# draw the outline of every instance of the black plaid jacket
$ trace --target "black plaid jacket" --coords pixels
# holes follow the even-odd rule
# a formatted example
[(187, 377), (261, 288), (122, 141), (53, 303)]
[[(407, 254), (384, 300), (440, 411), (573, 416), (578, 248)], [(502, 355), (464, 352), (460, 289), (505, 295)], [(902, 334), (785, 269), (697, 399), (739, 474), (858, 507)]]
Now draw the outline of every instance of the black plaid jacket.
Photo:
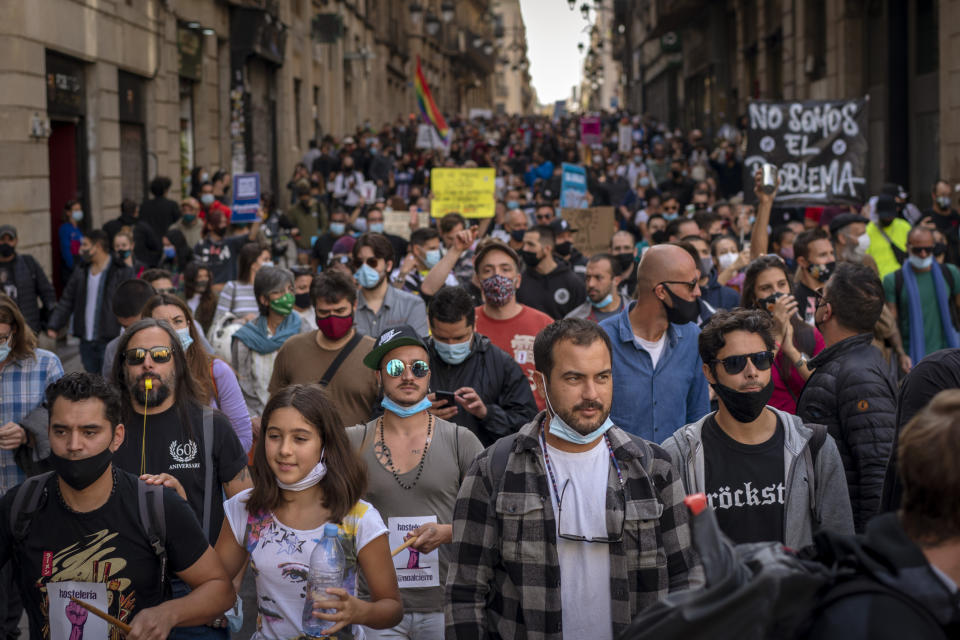
[[(519, 432), (502, 478), (490, 478), (490, 448), (476, 458), (462, 483), (454, 510), (452, 559), (447, 575), (446, 634), (447, 639), (525, 638), (529, 640), (558, 640), (562, 639), (560, 571), (556, 542), (556, 526), (547, 477), (539, 450), (538, 430), (547, 412), (542, 412)], [(596, 624), (611, 624), (616, 637), (638, 613), (672, 592), (703, 586), (703, 570), (692, 546), (683, 484), (666, 451), (650, 443), (639, 445), (616, 426), (607, 432), (616, 458), (619, 462), (626, 486), (626, 519), (622, 542), (610, 544), (610, 584), (612, 620), (598, 620)], [(611, 464), (607, 492), (607, 527), (612, 537), (618, 534), (624, 505), (616, 473)]]

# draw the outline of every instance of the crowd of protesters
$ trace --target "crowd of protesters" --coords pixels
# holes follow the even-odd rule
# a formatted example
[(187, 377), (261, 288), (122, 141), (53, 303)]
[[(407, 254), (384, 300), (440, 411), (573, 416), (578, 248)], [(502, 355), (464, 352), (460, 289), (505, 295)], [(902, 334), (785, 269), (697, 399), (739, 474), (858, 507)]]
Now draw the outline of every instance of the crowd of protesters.
[[(825, 207), (782, 208), (743, 164), (745, 132), (727, 125), (710, 137), (623, 113), (604, 117), (601, 144), (582, 146), (576, 117), (455, 120), (445, 148), (419, 149), (413, 119), (312, 142), (282, 193), (265, 195), (254, 222), (233, 219), (228, 172), (194, 168), (188, 197), (169, 200), (170, 179), (156, 177), (145, 202), (123, 201), (120, 216), (94, 229), (78, 201), (67, 202), (59, 232), (60, 296), (35, 258), (18, 250), (18, 229), (0, 224), (0, 640), (14, 639), (25, 609), (33, 640), (83, 632), (86, 609), (54, 610), (55, 592), (107, 594), (96, 602), (133, 638), (229, 638), (245, 616), (235, 595), (249, 563), (256, 578), (256, 639), (305, 638), (301, 616), (311, 552), (331, 522), (347, 552), (345, 585), (320, 596), (311, 615), (335, 624), (327, 633), (343, 638), (617, 638), (647, 608), (707, 584), (684, 497), (703, 492), (730, 543), (776, 542), (797, 550), (829, 531), (877, 560), (867, 577), (881, 587), (854, 592), (813, 614), (811, 637), (881, 638), (954, 636), (960, 623), (960, 480), (953, 462), (960, 453), (960, 323), (960, 220), (948, 182), (931, 184), (929, 209), (921, 211), (901, 186), (888, 184), (866, 202)], [(495, 216), (431, 215), (433, 168), (495, 168)], [(560, 206), (563, 162), (585, 167), (589, 205), (612, 208), (615, 228), (605, 249), (588, 254)], [(390, 557), (395, 521), (410, 522), (400, 565)], [(69, 337), (86, 371), (65, 373), (60, 359)], [(159, 510), (167, 533), (159, 543), (147, 526)]]

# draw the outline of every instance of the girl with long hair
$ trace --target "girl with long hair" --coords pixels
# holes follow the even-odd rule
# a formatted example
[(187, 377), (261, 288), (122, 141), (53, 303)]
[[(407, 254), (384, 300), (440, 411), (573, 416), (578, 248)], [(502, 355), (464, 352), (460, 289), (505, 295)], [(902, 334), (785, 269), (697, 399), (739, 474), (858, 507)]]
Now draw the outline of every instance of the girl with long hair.
[(797, 313), (798, 304), (793, 294), (793, 281), (782, 258), (775, 255), (766, 255), (753, 260), (746, 268), (740, 302), (743, 308), (759, 308), (771, 314), (774, 322), (774, 336), (777, 351), (772, 374), (775, 389), (768, 405), (790, 413), (795, 413), (797, 401), (806, 381), (812, 372), (807, 361), (824, 349), (825, 342), (818, 330), (804, 322)]
[(188, 369), (201, 397), (208, 399), (208, 405), (220, 410), (228, 417), (246, 453), (251, 449), (253, 439), (251, 420), (236, 375), (228, 363), (220, 358), (209, 354), (203, 347), (189, 308), (185, 302), (177, 296), (164, 293), (155, 296), (148, 300), (141, 313), (142, 317), (167, 321), (178, 335), (185, 352)]
[[(232, 578), (238, 575), (249, 558), (256, 577), (258, 608), (256, 640), (283, 640), (305, 637), (302, 620), (311, 553), (323, 536), (325, 524), (336, 524), (345, 559), (343, 588), (327, 588), (327, 599), (314, 602), (313, 617), (335, 623), (325, 634), (342, 639), (364, 638), (361, 626), (384, 630), (401, 622), (402, 607), (384, 522), (372, 505), (360, 499), (366, 488), (366, 468), (351, 446), (333, 406), (319, 385), (295, 385), (279, 390), (268, 400), (262, 416), (263, 434), (255, 446), (253, 468), (254, 488), (237, 494), (225, 503), (225, 521), (215, 548)], [(363, 572), (370, 595), (369, 602), (356, 598), (357, 568)]]
[(209, 267), (197, 262), (189, 262), (185, 267), (183, 276), (184, 292), (184, 297), (191, 311), (203, 329), (205, 333), (209, 331), (216, 313), (217, 297), (212, 288), (213, 276)]

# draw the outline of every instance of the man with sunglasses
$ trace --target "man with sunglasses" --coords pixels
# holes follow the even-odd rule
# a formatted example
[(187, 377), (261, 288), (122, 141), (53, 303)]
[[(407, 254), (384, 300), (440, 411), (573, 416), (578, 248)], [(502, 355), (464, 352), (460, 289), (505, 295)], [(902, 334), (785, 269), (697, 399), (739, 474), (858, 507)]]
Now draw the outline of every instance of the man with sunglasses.
[(610, 339), (596, 324), (584, 319), (563, 319), (542, 330), (535, 340), (536, 383), (548, 406), (516, 434), (501, 439), (478, 457), (465, 478), (457, 500), (453, 530), (454, 563), (450, 566), (447, 583), (447, 638), (534, 638), (545, 640), (586, 637), (603, 640), (619, 637), (637, 614), (672, 593), (701, 586), (704, 574), (692, 546), (682, 483), (667, 453), (662, 448), (630, 435), (612, 421), (610, 411), (614, 390)]
[(427, 411), (433, 406), (428, 396), (431, 374), (427, 346), (409, 325), (386, 328), (363, 360), (365, 366), (374, 372), (383, 392), (383, 415), (367, 423), (349, 427), (346, 432), (367, 466), (368, 487), (365, 498), (373, 504), (388, 525), (391, 548), (395, 548), (410, 537), (414, 538), (411, 552), (403, 551), (393, 558), (406, 614), (399, 625), (387, 630), (364, 630), (369, 639), (431, 640), (444, 637), (443, 605), (447, 566), (451, 559), (450, 548), (454, 505), (459, 487), (473, 460), (484, 449), (476, 436), (468, 429), (439, 418)]
[(429, 332), (425, 302), (418, 296), (391, 286), (389, 276), (394, 267), (394, 257), (393, 246), (386, 237), (378, 233), (364, 233), (355, 243), (352, 250), (354, 276), (359, 286), (355, 320), (356, 329), (363, 335), (377, 336), (387, 327), (408, 324), (420, 335), (426, 336)]
[(823, 528), (840, 533), (853, 533), (852, 513), (842, 463), (835, 443), (822, 426), (806, 426), (800, 418), (767, 405), (773, 390), (772, 368), (775, 347), (770, 316), (757, 310), (718, 311), (702, 328), (698, 341), (703, 374), (717, 395), (719, 410), (678, 430), (663, 445), (681, 471), (686, 493), (706, 493), (721, 529), (734, 543), (777, 541), (797, 550), (812, 543), (814, 531)]
[(600, 325), (609, 335), (613, 344), (614, 394), (611, 414), (614, 421), (627, 431), (655, 443), (662, 442), (681, 426), (700, 419), (710, 409), (707, 383), (700, 373), (701, 361), (697, 352), (696, 337), (699, 333), (696, 323), (700, 313), (698, 299), (700, 295), (698, 266), (687, 251), (676, 245), (655, 245), (645, 252), (637, 270), (636, 300), (617, 315), (601, 321)]
[[(253, 486), (247, 467), (247, 457), (238, 438), (226, 416), (205, 406), (209, 399), (198, 399), (180, 339), (167, 322), (148, 318), (136, 322), (127, 329), (119, 346), (113, 369), (113, 384), (121, 391), (122, 421), (128, 428), (124, 439), (117, 449), (113, 459), (116, 466), (154, 484), (160, 484), (175, 489), (189, 504), (200, 523), (209, 543), (215, 544), (224, 518), (222, 495), (229, 497)], [(228, 638), (227, 629), (199, 626), (186, 631), (175, 631), (171, 638)], [(179, 597), (190, 591), (185, 583), (173, 582), (173, 596)]]
[(873, 269), (865, 265), (841, 262), (826, 284), (815, 313), (815, 322), (827, 345), (808, 365), (814, 371), (808, 380), (797, 403), (797, 413), (804, 421), (825, 425), (836, 442), (844, 465), (856, 530), (862, 533), (868, 520), (879, 511), (883, 482), (895, 435), (897, 387), (882, 353), (873, 346), (873, 330), (883, 310), (884, 292), (878, 277)]
[(896, 321), (902, 338), (904, 351), (908, 354), (912, 363), (917, 363), (926, 355), (945, 348), (955, 348), (959, 346), (957, 338), (957, 309), (960, 304), (960, 270), (949, 262), (941, 265), (934, 258), (935, 243), (932, 230), (919, 225), (911, 230), (907, 239), (908, 258), (903, 267), (885, 276), (883, 282), (886, 305)]
[(537, 206), (534, 216), (536, 225), (548, 226), (553, 222), (556, 217), (556, 210), (550, 203), (544, 203)]

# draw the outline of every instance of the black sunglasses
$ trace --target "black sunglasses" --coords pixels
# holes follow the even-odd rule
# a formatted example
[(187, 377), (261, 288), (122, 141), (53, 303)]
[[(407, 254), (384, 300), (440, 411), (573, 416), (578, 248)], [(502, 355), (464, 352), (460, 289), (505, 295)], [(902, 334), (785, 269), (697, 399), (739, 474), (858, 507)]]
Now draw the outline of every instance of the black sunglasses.
[(172, 358), (172, 350), (170, 347), (156, 346), (148, 349), (144, 348), (133, 348), (124, 352), (126, 364), (131, 366), (143, 364), (148, 353), (154, 362), (160, 364), (169, 362)]
[(378, 259), (375, 257), (370, 257), (366, 259), (355, 258), (352, 262), (353, 269), (358, 269), (364, 264), (366, 264), (372, 268), (376, 269), (378, 265)]
[(935, 250), (935, 246), (915, 246), (910, 248), (910, 253), (917, 256), (926, 255), (932, 255)]
[(772, 351), (762, 351), (757, 353), (735, 355), (729, 356), (722, 359), (713, 360), (712, 363), (721, 363), (728, 374), (737, 374), (743, 371), (746, 366), (748, 357), (758, 370), (764, 371), (771, 368), (775, 356)]
[(686, 286), (690, 292), (694, 291), (698, 284), (698, 280), (695, 279), (689, 282), (683, 281), (663, 281), (657, 284), (663, 285), (674, 284)]
[(567, 488), (570, 484), (569, 477), (564, 483), (558, 502), (558, 513), (557, 517), (558, 529), (558, 538), (578, 542), (582, 542), (608, 544), (617, 543), (622, 541), (625, 528), (625, 510), (626, 500), (625, 487), (621, 486), (621, 490), (624, 502), (624, 507), (623, 512), (616, 508), (622, 515), (621, 525), (619, 530), (619, 534), (614, 537), (605, 536), (599, 537), (587, 537), (582, 535), (563, 533), (561, 529), (563, 497)]
[[(401, 359), (392, 359), (386, 363), (385, 368), (386, 373), (392, 377), (400, 377), (407, 367)], [(429, 374), (430, 370), (428, 362), (420, 360), (412, 362), (410, 366), (411, 371), (416, 378), (423, 378)]]

